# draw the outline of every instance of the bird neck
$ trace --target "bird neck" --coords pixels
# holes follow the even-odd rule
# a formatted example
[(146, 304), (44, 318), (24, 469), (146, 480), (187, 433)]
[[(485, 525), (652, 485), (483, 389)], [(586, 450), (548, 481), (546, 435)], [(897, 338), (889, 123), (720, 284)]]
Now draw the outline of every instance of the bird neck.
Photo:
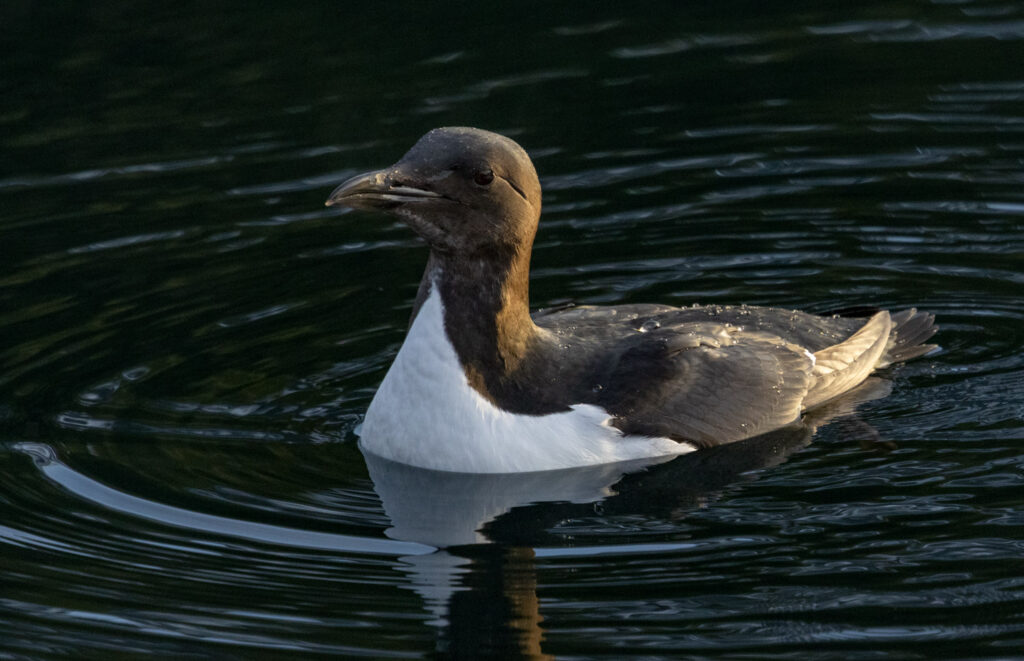
[(444, 311), (445, 333), (455, 349), (472, 385), (483, 393), (494, 386), (494, 379), (503, 379), (516, 371), (540, 332), (529, 315), (529, 278), (530, 250), (509, 247), (484, 251), (471, 255), (454, 255), (432, 251), (419, 290), (413, 314), (413, 321), (423, 303), (435, 292), (440, 296)]

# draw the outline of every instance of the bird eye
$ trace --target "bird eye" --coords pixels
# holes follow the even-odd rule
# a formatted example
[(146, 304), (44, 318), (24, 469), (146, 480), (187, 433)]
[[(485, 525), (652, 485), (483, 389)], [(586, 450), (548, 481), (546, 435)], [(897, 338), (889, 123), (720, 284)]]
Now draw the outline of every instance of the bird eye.
[(487, 186), (493, 181), (494, 177), (493, 171), (488, 170), (477, 172), (474, 176), (474, 182), (478, 185), (483, 186)]

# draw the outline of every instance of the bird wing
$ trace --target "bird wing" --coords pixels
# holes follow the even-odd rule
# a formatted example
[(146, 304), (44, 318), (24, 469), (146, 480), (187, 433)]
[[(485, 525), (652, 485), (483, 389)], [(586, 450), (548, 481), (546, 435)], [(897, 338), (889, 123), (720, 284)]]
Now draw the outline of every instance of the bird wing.
[[(591, 380), (585, 380), (584, 388), (568, 393), (571, 398), (598, 404), (614, 415), (614, 423), (623, 433), (672, 438), (704, 448), (760, 434), (796, 421), (803, 411), (820, 405), (858, 386), (875, 368), (929, 351), (934, 346), (919, 344), (934, 332), (933, 317), (911, 310), (893, 314), (879, 310), (867, 318), (824, 317), (771, 308), (716, 306), (689, 308), (631, 305), (608, 308), (575, 308), (538, 316), (538, 324), (564, 336), (585, 337), (599, 347), (618, 344), (603, 368), (597, 370), (598, 395), (590, 395)], [(593, 353), (607, 354), (606, 348)]]
[(684, 332), (672, 334), (668, 331), (623, 353), (608, 378), (609, 384), (603, 391), (602, 403), (615, 417), (613, 424), (627, 434), (669, 437), (701, 447), (716, 445), (752, 436), (796, 421), (800, 415), (804, 398), (813, 381), (814, 359), (809, 352), (776, 336), (713, 324), (687, 324)]
[(815, 362), (812, 372), (813, 380), (804, 402), (804, 408), (812, 408), (851, 389), (863, 381), (879, 364), (888, 345), (892, 326), (890, 314), (886, 311), (880, 311), (872, 316), (865, 325), (843, 342), (823, 349), (814, 354)]

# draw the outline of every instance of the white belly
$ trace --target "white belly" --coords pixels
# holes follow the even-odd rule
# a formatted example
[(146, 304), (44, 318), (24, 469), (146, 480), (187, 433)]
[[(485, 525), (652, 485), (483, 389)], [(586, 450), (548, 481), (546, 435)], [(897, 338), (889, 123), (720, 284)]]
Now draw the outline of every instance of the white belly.
[(421, 308), (395, 360), (370, 405), (361, 430), (361, 446), (366, 451), (402, 463), (438, 470), (475, 473), (503, 473), (549, 470), (692, 452), (692, 447), (664, 438), (625, 436), (610, 424), (610, 416), (602, 408), (585, 403), (572, 406), (570, 411), (537, 416), (510, 413), (493, 406), (469, 385), (454, 349), (444, 331), (442, 302), (436, 287)]

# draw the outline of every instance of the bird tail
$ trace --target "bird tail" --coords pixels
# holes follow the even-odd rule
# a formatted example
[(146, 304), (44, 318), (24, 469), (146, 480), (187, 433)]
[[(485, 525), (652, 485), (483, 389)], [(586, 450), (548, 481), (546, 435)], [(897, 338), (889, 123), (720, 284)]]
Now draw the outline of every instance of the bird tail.
[(938, 344), (929, 344), (924, 342), (935, 334), (939, 328), (935, 325), (935, 315), (911, 308), (891, 314), (892, 328), (885, 351), (877, 367), (882, 368), (892, 364), (906, 361), (926, 354), (938, 348)]

